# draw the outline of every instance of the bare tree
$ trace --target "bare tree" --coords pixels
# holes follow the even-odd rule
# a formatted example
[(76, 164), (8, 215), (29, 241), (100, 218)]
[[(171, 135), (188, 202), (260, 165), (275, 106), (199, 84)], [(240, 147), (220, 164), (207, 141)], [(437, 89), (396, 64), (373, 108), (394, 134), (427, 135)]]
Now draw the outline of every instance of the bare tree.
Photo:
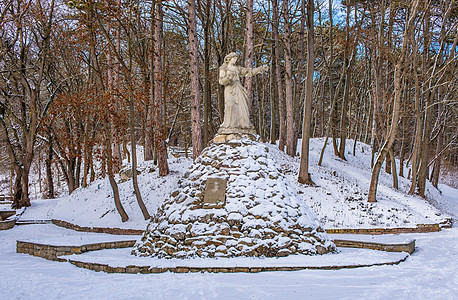
[(394, 81), (395, 91), (392, 117), (390, 130), (385, 142), (380, 151), (372, 170), (371, 179), (368, 195), (368, 202), (376, 202), (376, 194), (380, 169), (385, 158), (392, 146), (395, 140), (399, 117), (402, 88), (401, 83), (402, 72), (404, 71), (404, 65), (406, 58), (408, 46), (410, 44), (414, 28), (416, 15), (418, 10), (419, 0), (415, 0), (412, 5), (412, 10), (406, 24), (401, 53), (395, 68)]
[(286, 129), (287, 134), (286, 139), (286, 153), (291, 156), (295, 156), (294, 149), (294, 140), (296, 137), (294, 127), (294, 115), (293, 111), (294, 107), (293, 96), (293, 78), (292, 55), (292, 48), (291, 39), (292, 33), (290, 15), (289, 13), (290, 9), (288, 0), (283, 0), (283, 10), (285, 33), (285, 40), (284, 38), (285, 47), (284, 51), (285, 55), (285, 87), (286, 91), (285, 95), (286, 101)]
[(280, 50), (279, 27), (279, 16), (278, 12), (279, 6), (277, 0), (272, 0), (272, 13), (273, 25), (272, 32), (274, 43), (275, 60), (276, 66), (275, 68), (276, 72), (276, 81), (277, 85), (278, 95), (279, 133), (279, 149), (284, 151), (286, 139), (285, 114), (285, 105), (283, 91), (282, 77), (281, 73), (280, 56)]
[(188, 0), (189, 35), (189, 45), (190, 65), (191, 87), (191, 114), (193, 155), (194, 160), (199, 156), (202, 150), (202, 135), (200, 119), (200, 100), (199, 77), (198, 50), (196, 11), (196, 5), (195, 0)]
[(169, 173), (169, 169), (167, 159), (167, 152), (165, 140), (165, 136), (163, 118), (163, 83), (162, 60), (162, 45), (163, 15), (162, 0), (159, 0), (156, 4), (155, 20), (155, 27), (153, 39), (154, 39), (154, 50), (153, 54), (154, 64), (154, 86), (155, 84), (154, 93), (154, 116), (155, 144), (156, 144), (158, 155), (159, 176), (165, 176)]
[[(46, 80), (46, 71), (49, 66), (49, 52), (51, 40), (51, 31), (54, 20), (55, 1), (53, 0), (49, 3), (43, 3), (39, 1), (32, 3), (26, 4), (21, 1), (12, 1), (8, 4), (11, 9), (6, 9), (1, 13), (10, 14), (7, 19), (3, 14), (1, 20), (11, 20), (11, 36), (5, 36), (5, 41), (13, 42), (5, 48), (2, 41), (2, 57), (6, 59), (1, 63), (5, 68), (2, 75), (2, 79), (5, 83), (2, 92), (0, 106), (3, 113), (0, 116), (0, 128), (3, 133), (8, 151), (14, 165), (15, 177), (13, 208), (18, 208), (30, 206), (29, 191), (29, 174), (34, 155), (34, 148), (37, 138), (37, 134), (43, 124), (43, 120), (58, 91), (58, 87)], [(49, 84), (55, 91), (42, 92), (45, 84)]]
[(314, 183), (311, 178), (309, 171), (309, 143), (311, 132), (312, 98), (312, 93), (314, 70), (315, 57), (314, 30), (314, 23), (313, 19), (314, 11), (314, 1), (308, 0), (307, 3), (307, 18), (306, 22), (307, 28), (307, 66), (305, 98), (304, 112), (302, 132), (302, 144), (300, 166), (298, 178), (298, 182), (309, 185), (313, 185)]

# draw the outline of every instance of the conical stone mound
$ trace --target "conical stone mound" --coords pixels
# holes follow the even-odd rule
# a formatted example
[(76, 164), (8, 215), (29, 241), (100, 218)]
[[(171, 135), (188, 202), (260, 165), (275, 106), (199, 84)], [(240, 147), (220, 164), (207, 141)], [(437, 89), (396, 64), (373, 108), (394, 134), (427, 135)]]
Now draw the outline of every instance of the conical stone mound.
[[(291, 184), (269, 156), (268, 148), (264, 145), (248, 138), (234, 139), (226, 142), (227, 136), (217, 136), (214, 143), (203, 151), (178, 183), (178, 187), (162, 205), (148, 226), (141, 240), (136, 244), (132, 253), (141, 256), (153, 256), (167, 258), (261, 256), (269, 257), (284, 256), (292, 254), (322, 254), (336, 251), (335, 245), (320, 226), (315, 216), (303, 202)], [(226, 181), (225, 200), (221, 199), (210, 209), (204, 201), (207, 179), (219, 178)]]

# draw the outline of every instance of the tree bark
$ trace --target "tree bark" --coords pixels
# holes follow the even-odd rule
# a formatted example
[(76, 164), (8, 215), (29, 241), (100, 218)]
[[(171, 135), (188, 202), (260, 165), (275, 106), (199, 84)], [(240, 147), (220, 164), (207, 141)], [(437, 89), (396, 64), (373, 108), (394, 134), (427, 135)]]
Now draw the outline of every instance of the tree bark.
[(154, 104), (155, 108), (154, 115), (155, 143), (157, 148), (159, 173), (160, 176), (165, 176), (169, 173), (169, 169), (167, 159), (167, 152), (165, 140), (163, 117), (163, 89), (162, 91), (163, 83), (162, 60), (162, 35), (163, 17), (162, 0), (159, 0), (156, 4), (157, 9), (156, 10), (155, 18), (154, 46), (154, 64), (155, 102)]
[(199, 77), (198, 50), (197, 25), (196, 16), (196, 7), (195, 0), (188, 0), (189, 28), (189, 51), (190, 59), (191, 93), (191, 117), (193, 154), (193, 159), (196, 159), (200, 154), (202, 150), (202, 135), (200, 119), (200, 100)]
[(368, 202), (376, 202), (376, 194), (380, 170), (383, 162), (388, 152), (393, 145), (396, 134), (400, 110), (400, 104), (402, 88), (401, 85), (401, 76), (403, 71), (405, 58), (408, 44), (410, 43), (411, 37), (413, 30), (415, 18), (419, 4), (419, 0), (415, 0), (412, 11), (406, 25), (405, 33), (402, 45), (401, 53), (395, 68), (394, 79), (395, 94), (394, 96), (393, 111), (390, 130), (385, 142), (377, 158), (372, 171), (368, 195)]
[(116, 208), (121, 217), (122, 222), (126, 222), (129, 218), (126, 212), (123, 207), (120, 199), (118, 186), (115, 180), (113, 172), (112, 149), (112, 143), (111, 139), (112, 135), (110, 122), (107, 122), (105, 127), (106, 133), (106, 144), (107, 166), (107, 171), (109, 180), (113, 193), (114, 200)]
[(53, 199), (55, 195), (54, 192), (54, 185), (53, 180), (52, 171), (53, 149), (53, 137), (50, 129), (48, 128), (47, 132), (48, 134), (48, 147), (47, 156), (45, 161), (46, 169), (46, 175), (48, 188), (47, 197), (49, 199)]
[(278, 92), (276, 81), (276, 64), (275, 49), (273, 41), (271, 47), (271, 57), (272, 59), (269, 86), (270, 84), (270, 108), (271, 112), (270, 117), (271, 124), (270, 129), (270, 143), (275, 145), (277, 136), (276, 128), (278, 117), (277, 119), (278, 112), (277, 107), (277, 103), (276, 99), (279, 99), (276, 96)]
[[(389, 151), (390, 162), (392, 173), (393, 183), (393, 187), (396, 189), (398, 189), (399, 183), (398, 185), (398, 180), (396, 167), (396, 163), (394, 155), (393, 149), (392, 147)], [(388, 162), (389, 161), (385, 162), (388, 163)]]
[[(155, 84), (154, 81), (154, 39), (151, 39), (150, 52), (150, 84), (148, 104), (146, 125), (145, 140), (145, 161), (149, 161), (154, 159), (154, 147), (155, 149), (154, 140), (154, 131), (153, 127), (154, 121), (154, 106), (155, 108), (154, 99), (155, 94), (154, 89)], [(155, 18), (151, 17), (151, 36), (154, 36), (155, 28)], [(153, 16), (155, 13), (155, 7), (154, 3), (151, 7), (151, 15)]]
[(285, 95), (286, 101), (286, 125), (287, 129), (286, 146), (286, 153), (291, 156), (295, 156), (294, 149), (294, 139), (296, 138), (294, 130), (293, 99), (293, 90), (292, 57), (292, 52), (291, 37), (292, 33), (289, 12), (289, 0), (284, 0), (283, 5), (284, 24), (285, 32), (285, 47), (284, 51), (285, 59), (285, 87), (286, 91)]
[[(118, 173), (122, 163), (122, 159), (120, 147), (121, 142), (119, 137), (117, 133), (117, 129), (113, 122), (112, 123), (113, 145), (113, 172)], [(120, 74), (120, 66), (119, 55), (115, 55), (115, 67), (114, 86), (116, 90), (119, 90)], [(119, 54), (121, 50), (121, 39), (120, 34), (121, 26), (118, 22), (116, 30), (116, 52)], [(121, 0), (117, 0), (117, 10), (118, 18), (121, 18)], [(117, 94), (114, 98), (114, 109), (118, 111), (119, 101)]]
[(280, 60), (280, 51), (279, 28), (278, 1), (276, 0), (272, 0), (272, 5), (273, 13), (272, 17), (273, 19), (273, 32), (274, 46), (276, 66), (276, 78), (278, 93), (278, 101), (279, 123), (279, 149), (284, 151), (286, 139), (285, 116), (285, 105), (283, 93), (283, 89)]
[(344, 93), (343, 97), (341, 114), (340, 123), (340, 137), (339, 152), (338, 156), (345, 161), (345, 151), (347, 132), (347, 106), (349, 102), (349, 98), (351, 79), (351, 61), (349, 57), (350, 55), (350, 5), (348, 1), (346, 3), (346, 31), (344, 67), (345, 78)]
[[(253, 0), (247, 0), (246, 5), (246, 34), (245, 43), (246, 47), (245, 60), (245, 64), (246, 68), (253, 68), (254, 56), (253, 52), (254, 50), (253, 23)], [(252, 112), (253, 92), (253, 78), (249, 76), (245, 78), (245, 86), (247, 91), (248, 99), (248, 103), (249, 111)], [(252, 113), (249, 114), (253, 117)]]
[(307, 50), (308, 48), (307, 57), (307, 70), (305, 98), (303, 127), (302, 132), (302, 147), (298, 182), (303, 184), (312, 185), (314, 184), (309, 173), (309, 145), (311, 126), (312, 93), (315, 57), (314, 46), (314, 26), (313, 22), (314, 8), (314, 1), (307, 1)]
[[(414, 147), (411, 154), (412, 158), (412, 162), (410, 171), (411, 177), (411, 185), (408, 193), (412, 195), (415, 191), (417, 184), (418, 166), (418, 162), (419, 152), (421, 141), (422, 123), (420, 101), (420, 87), (418, 75), (417, 68), (415, 67), (417, 63), (415, 54), (414, 56), (413, 64), (414, 66), (413, 71), (414, 75), (415, 87), (415, 111), (416, 121), (415, 132)], [(415, 43), (412, 51), (416, 50)]]
[[(211, 74), (210, 70), (211, 56), (211, 25), (212, 23), (210, 10), (212, 6), (207, 2), (204, 8), (205, 18), (205, 22), (203, 22), (204, 30), (204, 71), (205, 77), (203, 99), (204, 108), (202, 130), (202, 148), (205, 148), (208, 144), (211, 138), (210, 133), (211, 125), (210, 127), (210, 122), (212, 122), (212, 116), (211, 93)], [(194, 31), (194, 35), (196, 39), (196, 31)], [(189, 4), (187, 9), (190, 9)]]

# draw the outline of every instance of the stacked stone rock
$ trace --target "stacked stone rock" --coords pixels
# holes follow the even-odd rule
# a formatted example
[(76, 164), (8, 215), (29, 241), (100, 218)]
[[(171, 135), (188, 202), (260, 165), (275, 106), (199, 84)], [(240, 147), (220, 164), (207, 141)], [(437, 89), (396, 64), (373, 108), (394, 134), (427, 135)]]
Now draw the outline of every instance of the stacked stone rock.
[[(291, 184), (269, 156), (268, 148), (251, 136), (220, 135), (215, 138), (212, 145), (204, 150), (179, 182), (177, 188), (163, 204), (152, 219), (140, 241), (136, 244), (132, 253), (141, 256), (152, 256), (164, 258), (220, 257), (254, 256), (277, 257), (293, 254), (323, 254), (336, 251), (335, 245), (320, 226), (315, 216), (304, 203)], [(203, 208), (203, 202), (206, 180), (213, 177), (227, 179), (226, 204), (220, 208)]]

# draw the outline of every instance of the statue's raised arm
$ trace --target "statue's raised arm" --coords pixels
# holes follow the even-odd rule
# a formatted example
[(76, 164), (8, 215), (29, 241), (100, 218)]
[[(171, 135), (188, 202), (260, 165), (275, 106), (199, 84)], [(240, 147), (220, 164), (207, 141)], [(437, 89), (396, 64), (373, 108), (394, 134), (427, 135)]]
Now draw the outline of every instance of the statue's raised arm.
[(225, 86), (224, 91), (225, 110), (224, 111), (224, 120), (218, 132), (220, 134), (229, 134), (236, 133), (255, 134), (256, 132), (250, 121), (248, 105), (248, 97), (247, 92), (240, 80), (240, 76), (250, 77), (266, 71), (270, 68), (267, 66), (263, 66), (255, 68), (245, 68), (236, 65), (239, 56), (233, 52), (225, 56), (223, 65), (219, 68), (219, 83)]

